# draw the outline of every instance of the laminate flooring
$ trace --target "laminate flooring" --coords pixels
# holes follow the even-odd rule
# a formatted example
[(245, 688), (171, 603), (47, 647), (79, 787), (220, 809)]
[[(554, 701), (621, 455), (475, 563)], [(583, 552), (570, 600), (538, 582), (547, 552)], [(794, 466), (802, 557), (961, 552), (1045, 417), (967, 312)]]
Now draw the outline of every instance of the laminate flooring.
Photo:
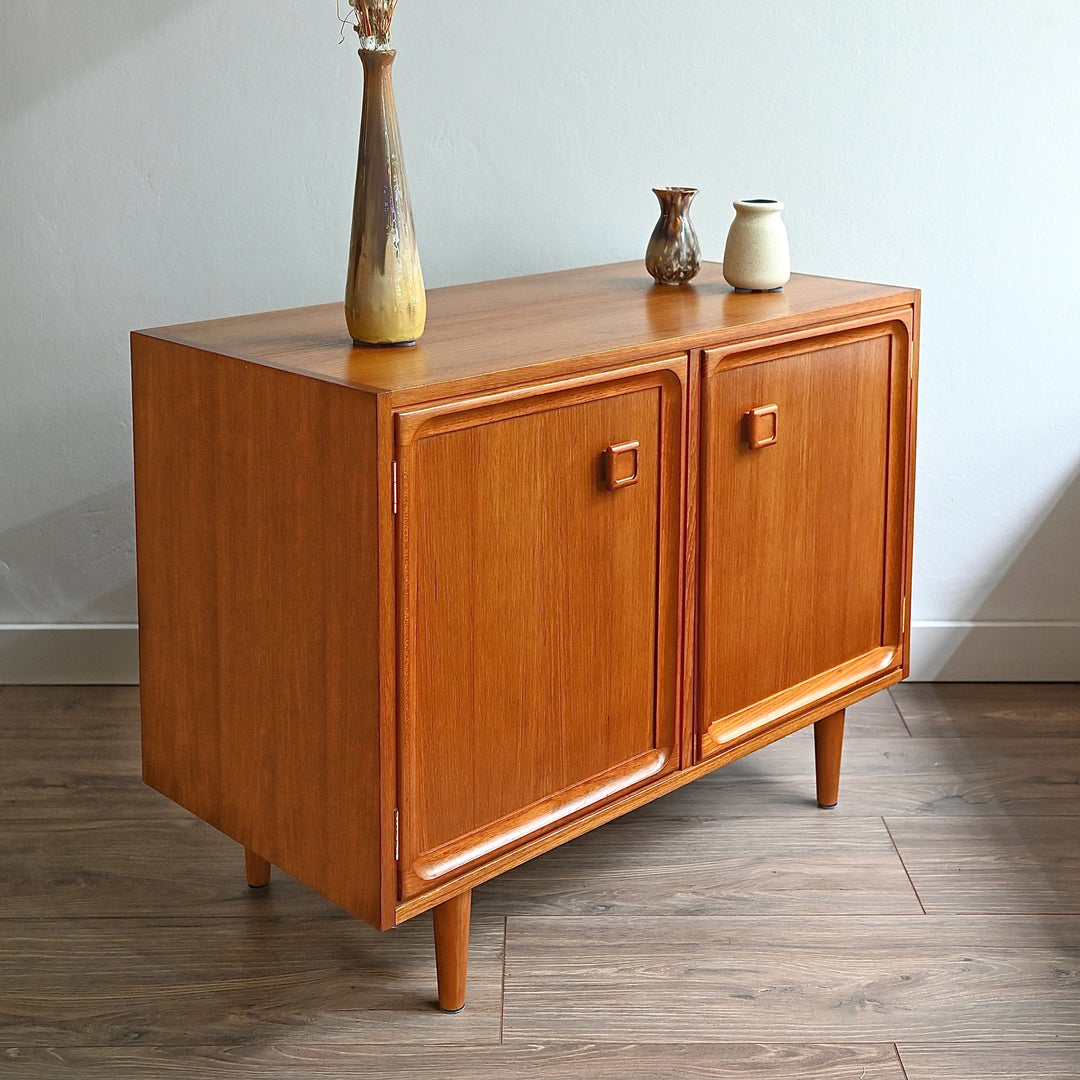
[(136, 687), (0, 687), (0, 1077), (150, 1078), (561, 1078), (744, 1077), (759, 1080), (1078, 1080), (1080, 1068), (1080, 685), (906, 684), (849, 709), (839, 808), (823, 813), (814, 803), (812, 735), (801, 732), (490, 882), (474, 892), (468, 1007), (456, 1017), (437, 1012), (430, 915), (380, 935), (276, 870), (268, 890), (246, 889), (240, 848), (140, 783)]

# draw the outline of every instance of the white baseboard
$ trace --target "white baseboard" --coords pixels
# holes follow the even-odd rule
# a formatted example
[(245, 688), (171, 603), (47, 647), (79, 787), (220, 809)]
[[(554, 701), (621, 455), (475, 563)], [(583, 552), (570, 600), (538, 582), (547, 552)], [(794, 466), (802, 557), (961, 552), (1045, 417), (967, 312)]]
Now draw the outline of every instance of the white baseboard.
[(36, 684), (41, 685), (138, 684), (138, 629), (136, 624), (0, 624), (0, 685)]
[[(1080, 681), (1080, 622), (914, 622), (911, 634), (911, 678), (915, 681)], [(138, 684), (138, 632), (136, 624), (0, 625), (0, 684)]]
[(971, 682), (1080, 682), (1080, 621), (1031, 621), (931, 622), (913, 622), (911, 633), (911, 677), (912, 681)]

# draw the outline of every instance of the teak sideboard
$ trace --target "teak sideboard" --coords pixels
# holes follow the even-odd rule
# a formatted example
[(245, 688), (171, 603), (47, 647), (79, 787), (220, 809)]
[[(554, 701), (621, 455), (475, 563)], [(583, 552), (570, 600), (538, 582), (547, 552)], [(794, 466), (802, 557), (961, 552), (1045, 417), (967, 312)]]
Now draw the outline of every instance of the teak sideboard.
[(464, 1004), (471, 890), (485, 880), (810, 723), (815, 723), (818, 803), (836, 804), (845, 707), (907, 673), (919, 292), (796, 274), (781, 293), (734, 294), (711, 263), (691, 286), (662, 288), (634, 263), (433, 290), (427, 334), (414, 348), (355, 348), (338, 303), (134, 333), (132, 347), (144, 779), (245, 847), (249, 885), (266, 885), (273, 864), (382, 930), (433, 907), (440, 1006), (454, 1011)]

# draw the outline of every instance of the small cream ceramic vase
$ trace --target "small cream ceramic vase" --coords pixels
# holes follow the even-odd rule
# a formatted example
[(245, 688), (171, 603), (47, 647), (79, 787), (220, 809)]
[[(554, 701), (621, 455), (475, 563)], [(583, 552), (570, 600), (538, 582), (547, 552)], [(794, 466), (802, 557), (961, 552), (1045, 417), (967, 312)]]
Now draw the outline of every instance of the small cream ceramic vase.
[(765, 199), (752, 199), (733, 202), (736, 216), (729, 230), (723, 262), (723, 274), (726, 281), (738, 290), (751, 291), (768, 291), (780, 289), (791, 278), (790, 257), (787, 234), (781, 215), (784, 205), (781, 201)]

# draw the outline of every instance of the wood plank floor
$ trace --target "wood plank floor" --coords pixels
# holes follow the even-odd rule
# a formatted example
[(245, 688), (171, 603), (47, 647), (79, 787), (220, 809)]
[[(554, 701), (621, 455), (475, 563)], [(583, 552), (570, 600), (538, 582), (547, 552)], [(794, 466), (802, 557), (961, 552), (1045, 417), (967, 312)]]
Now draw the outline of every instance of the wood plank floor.
[(475, 892), (468, 1008), (455, 1017), (436, 1011), (430, 916), (380, 935), (277, 871), (269, 891), (246, 890), (239, 848), (140, 783), (137, 688), (0, 688), (0, 1076), (35, 1078), (414, 1077), (754, 1078), (758, 1080), (1078, 1080), (1080, 1059), (1080, 685), (911, 685), (881, 695), (849, 711), (840, 807), (824, 813), (814, 803), (812, 737), (802, 732), (511, 872)]

